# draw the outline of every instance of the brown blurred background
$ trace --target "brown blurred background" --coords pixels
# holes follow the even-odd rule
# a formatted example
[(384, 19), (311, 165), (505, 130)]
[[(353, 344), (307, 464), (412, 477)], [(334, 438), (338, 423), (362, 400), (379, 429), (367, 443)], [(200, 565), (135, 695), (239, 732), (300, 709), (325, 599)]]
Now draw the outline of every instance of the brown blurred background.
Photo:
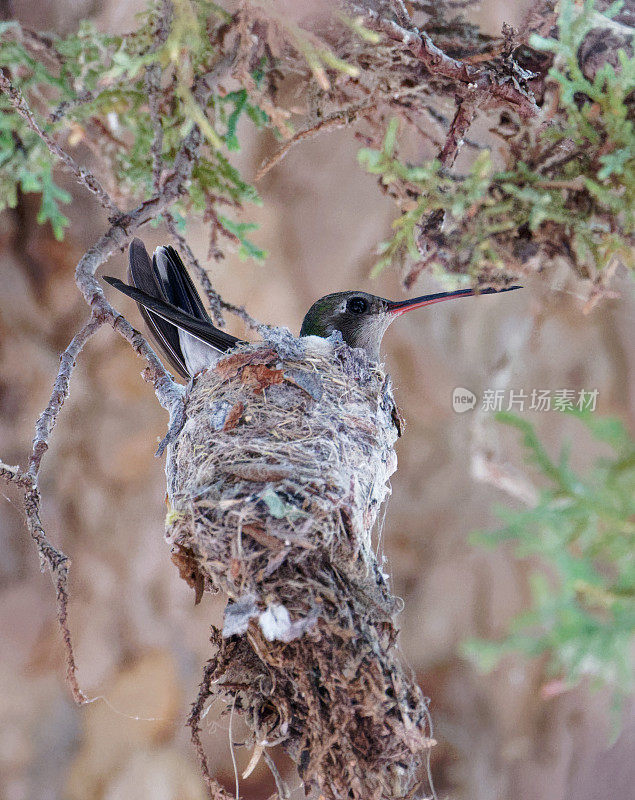
[[(430, 700), (437, 740), (433, 766), (439, 797), (461, 800), (620, 800), (635, 796), (632, 753), (635, 722), (628, 714), (622, 736), (611, 746), (608, 696), (585, 686), (544, 699), (544, 664), (511, 657), (491, 676), (483, 677), (457, 655), (458, 643), (470, 636), (502, 636), (508, 620), (528, 604), (527, 570), (506, 550), (481, 552), (466, 541), (471, 530), (495, 525), (492, 504), (518, 507), (518, 501), (472, 476), (473, 459), (483, 435), (496, 460), (519, 468), (522, 464), (516, 435), (501, 432), (488, 415), (454, 413), (450, 396), (457, 385), (480, 393), (487, 388), (599, 389), (598, 412), (634, 419), (633, 299), (625, 277), (617, 281), (623, 297), (582, 315), (582, 291), (565, 276), (554, 275), (512, 295), (465, 300), (428, 309), (400, 320), (385, 338), (384, 350), (407, 424), (382, 541), (395, 592), (404, 598), (401, 647)], [(195, 608), (191, 591), (178, 577), (163, 540), (164, 463), (152, 457), (167, 420), (140, 373), (144, 365), (112, 330), (103, 328), (89, 344), (78, 365), (41, 476), (44, 521), (50, 538), (72, 557), (70, 619), (83, 689), (95, 702), (76, 708), (66, 687), (51, 579), (40, 572), (36, 552), (25, 530), (19, 494), (4, 487), (0, 492), (0, 687), (0, 800), (200, 800), (205, 794), (184, 724), (209, 650), (209, 624), (220, 620), (224, 600), (208, 596)], [(394, 208), (355, 164), (356, 143), (341, 130), (300, 145), (260, 183), (264, 207), (247, 211), (262, 227), (256, 241), (271, 254), (263, 267), (230, 256), (210, 266), (211, 279), (227, 300), (245, 304), (258, 319), (298, 330), (304, 311), (320, 294), (352, 287), (401, 298), (398, 274), (388, 271), (377, 281), (368, 280), (375, 244), (387, 235)], [(35, 222), (39, 198), (24, 196), (17, 210), (0, 215), (0, 456), (8, 463), (26, 462), (35, 419), (47, 402), (60, 354), (88, 312), (72, 281), (76, 260), (106, 227), (102, 211), (62, 174), (58, 178), (74, 195), (70, 231), (62, 245)], [(26, 1), (13, 3), (17, 18), (39, 29), (69, 30), (88, 15), (105, 29), (126, 30), (141, 0), (56, 0), (43, 6)], [(228, 719), (214, 706), (205, 719), (205, 742), (212, 768), (225, 785), (233, 788)], [(574, 454), (578, 464), (588, 464), (596, 454), (591, 442), (577, 437), (578, 427), (552, 412), (530, 415), (554, 453), (566, 436), (576, 436)], [(247, 131), (239, 162), (248, 178), (276, 145), (271, 137)], [(519, 22), (525, 3), (486, 2), (478, 14), (493, 33), (503, 21)], [(241, 797), (265, 799), (275, 788), (263, 764), (241, 786)], [(206, 256), (206, 232), (192, 225), (187, 235), (198, 256)], [(106, 273), (123, 276), (126, 258), (122, 253), (108, 262)], [(142, 233), (149, 248), (168, 240), (163, 230)], [(137, 326), (140, 318), (119, 295), (112, 300)], [(236, 755), (242, 772), (251, 754), (238, 747)], [(415, 293), (436, 290), (434, 282), (422, 280)], [(304, 795), (289, 772), (294, 799)], [(248, 335), (233, 319), (231, 331)]]

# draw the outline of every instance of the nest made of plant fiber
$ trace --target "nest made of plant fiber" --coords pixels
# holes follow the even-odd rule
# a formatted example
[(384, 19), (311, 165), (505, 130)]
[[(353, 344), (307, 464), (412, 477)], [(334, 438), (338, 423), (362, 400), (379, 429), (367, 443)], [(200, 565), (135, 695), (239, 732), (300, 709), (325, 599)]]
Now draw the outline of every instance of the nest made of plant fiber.
[(241, 347), (198, 376), (185, 394), (186, 424), (169, 450), (167, 467), (170, 508), (166, 535), (182, 575), (198, 592), (221, 589), (229, 595), (222, 632), (216, 630), (212, 638), (217, 650), (208, 667), (191, 723), (196, 730), (207, 698), (222, 696), (245, 717), (257, 752), (280, 743), (296, 763), (306, 786), (318, 788), (324, 798), (402, 798), (413, 789), (432, 742), (427, 731), (427, 710), (422, 693), (399, 658), (393, 617), (399, 609), (373, 551), (371, 535), (381, 505), (389, 492), (388, 479), (397, 467), (393, 446), (401, 430), (389, 380), (376, 363), (337, 340), (297, 339), (274, 329), (261, 345)]

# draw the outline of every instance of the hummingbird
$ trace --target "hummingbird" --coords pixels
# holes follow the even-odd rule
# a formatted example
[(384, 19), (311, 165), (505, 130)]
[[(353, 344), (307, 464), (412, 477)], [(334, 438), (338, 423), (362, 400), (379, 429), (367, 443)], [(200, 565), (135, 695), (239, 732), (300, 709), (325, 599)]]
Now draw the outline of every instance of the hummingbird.
[[(172, 246), (159, 246), (151, 259), (142, 241), (135, 237), (129, 248), (129, 285), (114, 277), (104, 276), (105, 281), (137, 302), (140, 312), (171, 365), (183, 378), (189, 379), (202, 370), (214, 365), (223, 354), (245, 342), (217, 328), (207, 313), (190, 276), (177, 251)], [(346, 291), (329, 294), (317, 300), (305, 315), (300, 332), (301, 337), (315, 336), (326, 338), (337, 330), (350, 347), (363, 349), (371, 360), (379, 361), (381, 341), (387, 329), (396, 318), (409, 311), (455, 298), (503, 292), (523, 288), (517, 284), (497, 290), (472, 288), (426, 295), (401, 301), (392, 301), (361, 291)]]

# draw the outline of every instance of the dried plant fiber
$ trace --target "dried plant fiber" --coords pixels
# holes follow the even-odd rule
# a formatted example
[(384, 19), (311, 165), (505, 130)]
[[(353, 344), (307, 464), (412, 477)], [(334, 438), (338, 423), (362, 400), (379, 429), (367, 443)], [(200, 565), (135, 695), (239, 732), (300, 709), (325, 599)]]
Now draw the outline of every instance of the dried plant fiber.
[(295, 339), (282, 330), (272, 330), (262, 344), (237, 349), (195, 379), (185, 395), (186, 420), (177, 440), (170, 446), (167, 465), (169, 504), (167, 537), (182, 575), (198, 592), (220, 589), (229, 596), (222, 630), (213, 635), (217, 650), (207, 669), (198, 711), (208, 697), (222, 696), (245, 718), (258, 751), (280, 743), (296, 763), (307, 788), (316, 788), (324, 798), (376, 800), (410, 796), (431, 743), (427, 733), (427, 711), (422, 694), (398, 655), (393, 617), (399, 609), (373, 551), (371, 535), (381, 505), (389, 492), (388, 479), (397, 467), (394, 446), (400, 430), (389, 379), (364, 353), (336, 340)]

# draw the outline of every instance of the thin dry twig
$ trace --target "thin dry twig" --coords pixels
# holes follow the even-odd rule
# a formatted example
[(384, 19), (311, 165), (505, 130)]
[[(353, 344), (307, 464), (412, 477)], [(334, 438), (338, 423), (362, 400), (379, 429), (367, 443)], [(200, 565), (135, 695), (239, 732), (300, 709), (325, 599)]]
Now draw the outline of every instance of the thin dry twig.
[(455, 115), (448, 131), (444, 145), (439, 156), (439, 160), (443, 166), (449, 169), (453, 165), (464, 142), (464, 138), (475, 116), (477, 102), (474, 93), (470, 93), (466, 98), (457, 98), (457, 106)]
[[(462, 146), (465, 142), (465, 137), (474, 118), (477, 106), (477, 94), (475, 90), (467, 91), (466, 96), (456, 98), (456, 111), (448, 130), (444, 144), (438, 156), (440, 162), (447, 170), (452, 167)], [(434, 237), (442, 228), (445, 217), (444, 211), (438, 210), (427, 215), (419, 224), (419, 234), (416, 242), (422, 258), (412, 266), (404, 277), (405, 286), (412, 286), (427, 264), (431, 253), (435, 251)]]
[[(210, 772), (208, 760), (200, 737), (201, 723), (206, 703), (211, 694), (211, 682), (216, 666), (215, 660), (211, 659), (205, 666), (203, 677), (200, 683), (198, 696), (192, 707), (187, 724), (191, 730), (191, 738), (197, 754), (202, 775), (212, 800), (232, 800), (231, 796), (215, 781)], [(214, 642), (215, 633), (214, 628), (211, 635)]]
[(374, 101), (366, 101), (348, 107), (325, 117), (309, 127), (297, 133), (272, 155), (262, 163), (255, 176), (255, 182), (260, 180), (275, 166), (283, 159), (294, 145), (302, 141), (312, 138), (322, 132), (342, 128), (354, 121), (360, 112), (369, 110), (378, 104)]
[[(0, 478), (24, 489), (25, 515), (29, 531), (37, 546), (42, 561), (49, 569), (56, 589), (57, 613), (66, 652), (67, 679), (75, 701), (82, 704), (87, 700), (78, 683), (71, 637), (67, 622), (68, 582), (69, 558), (48, 541), (41, 521), (38, 476), (42, 458), (48, 447), (49, 438), (69, 389), (70, 380), (76, 359), (84, 345), (100, 326), (107, 322), (149, 363), (143, 377), (152, 383), (159, 401), (170, 413), (171, 423), (167, 439), (178, 424), (181, 416), (182, 390), (172, 379), (142, 335), (131, 326), (108, 302), (94, 275), (98, 267), (119, 248), (124, 246), (138, 228), (168, 209), (183, 192), (192, 170), (201, 142), (200, 130), (195, 126), (185, 139), (175, 159), (172, 171), (166, 178), (159, 192), (124, 215), (116, 208), (95, 176), (77, 163), (39, 126), (22, 95), (1, 72), (0, 89), (4, 91), (14, 108), (43, 140), (51, 152), (69, 168), (79, 183), (92, 192), (112, 214), (110, 228), (81, 258), (76, 269), (76, 283), (92, 311), (91, 318), (75, 336), (63, 354), (49, 403), (38, 419), (28, 471), (2, 464), (0, 468)], [(201, 94), (212, 92), (207, 84)]]
[(80, 706), (89, 700), (80, 688), (76, 673), (77, 670), (71, 636), (67, 621), (69, 559), (62, 551), (54, 547), (47, 538), (41, 520), (41, 499), (37, 483), (37, 478), (15, 466), (9, 466), (0, 461), (0, 477), (7, 483), (13, 483), (24, 490), (24, 505), (27, 527), (37, 547), (43, 569), (48, 567), (56, 592), (56, 617), (61, 630), (66, 662), (66, 679), (75, 702)]
[(61, 631), (65, 654), (67, 680), (75, 701), (80, 705), (88, 701), (80, 687), (76, 675), (76, 663), (67, 619), (69, 559), (61, 550), (53, 546), (47, 537), (41, 522), (41, 500), (37, 483), (41, 460), (47, 449), (50, 436), (64, 401), (68, 397), (70, 380), (77, 357), (86, 343), (101, 326), (101, 321), (91, 317), (75, 336), (61, 356), (59, 369), (48, 405), (37, 420), (28, 471), (24, 472), (18, 467), (12, 467), (0, 463), (0, 476), (7, 482), (14, 483), (24, 489), (24, 506), (28, 529), (37, 546), (42, 565), (48, 568), (56, 590), (57, 620)]
[(414, 24), (404, 0), (392, 0), (391, 4), (397, 17), (399, 24), (404, 27), (418, 34), (419, 32)]
[(263, 751), (263, 758), (274, 779), (279, 800), (289, 800), (290, 794), (289, 790), (282, 778), (271, 756), (266, 748)]
[(148, 102), (150, 114), (154, 135), (151, 151), (153, 166), (153, 183), (155, 192), (159, 192), (162, 168), (163, 131), (160, 118), (159, 101), (160, 82), (161, 78), (160, 69), (157, 65), (152, 65), (146, 69), (146, 86), (148, 93)]

